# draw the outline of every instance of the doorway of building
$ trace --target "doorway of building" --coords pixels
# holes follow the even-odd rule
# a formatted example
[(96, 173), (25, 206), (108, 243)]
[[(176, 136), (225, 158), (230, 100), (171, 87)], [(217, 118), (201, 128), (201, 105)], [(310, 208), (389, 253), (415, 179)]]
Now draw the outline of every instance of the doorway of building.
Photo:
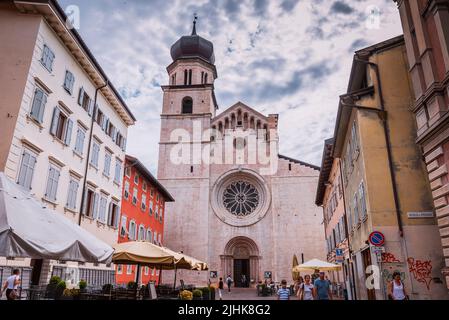
[(249, 259), (234, 259), (234, 282), (236, 287), (248, 287), (249, 283), (250, 268), (250, 264)]
[[(362, 256), (365, 273), (365, 278), (366, 278), (372, 275), (366, 272), (368, 266), (372, 265), (371, 254), (370, 250), (369, 248), (363, 251), (362, 252)], [(368, 287), (367, 290), (368, 300), (376, 300), (376, 296), (375, 289), (373, 288), (369, 289)]]
[(31, 280), (31, 284), (34, 285), (39, 285), (40, 283), (40, 278), (42, 269), (43, 259), (31, 259), (31, 263), (30, 264), (32, 268)]

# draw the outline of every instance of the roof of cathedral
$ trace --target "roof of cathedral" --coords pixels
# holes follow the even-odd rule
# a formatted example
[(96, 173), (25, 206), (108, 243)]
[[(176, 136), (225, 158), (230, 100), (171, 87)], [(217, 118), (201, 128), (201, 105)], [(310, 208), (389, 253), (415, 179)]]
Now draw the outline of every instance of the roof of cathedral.
[(183, 36), (172, 45), (171, 50), (171, 56), (174, 61), (178, 59), (187, 58), (197, 57), (203, 59), (209, 63), (214, 64), (215, 60), (214, 51), (212, 42), (209, 41), (197, 35), (196, 30), (196, 21), (197, 17), (196, 16), (193, 22), (193, 27), (191, 35)]
[(228, 114), (233, 112), (236, 109), (241, 109), (251, 113), (260, 118), (261, 120), (268, 121), (268, 117), (264, 115), (256, 110), (245, 104), (240, 101), (238, 101), (238, 102), (222, 112), (212, 119), (212, 123), (213, 122), (220, 118), (224, 117)]
[(151, 173), (136, 157), (131, 156), (127, 154), (125, 157), (127, 162), (131, 163), (132, 164), (128, 166), (133, 166), (151, 183), (155, 186), (164, 197), (166, 202), (172, 202), (176, 200), (172, 197), (172, 196), (167, 190)]
[(278, 157), (281, 159), (287, 160), (292, 162), (297, 163), (301, 165), (303, 165), (318, 171), (321, 169), (320, 167), (312, 164), (307, 163), (303, 161), (295, 159), (279, 154), (278, 153)]

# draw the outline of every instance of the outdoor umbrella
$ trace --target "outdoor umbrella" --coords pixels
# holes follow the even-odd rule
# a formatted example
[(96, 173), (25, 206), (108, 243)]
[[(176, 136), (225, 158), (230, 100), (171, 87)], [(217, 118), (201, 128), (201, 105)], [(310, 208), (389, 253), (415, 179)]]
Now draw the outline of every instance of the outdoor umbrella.
[(131, 241), (120, 243), (115, 245), (115, 250), (112, 257), (112, 261), (117, 264), (137, 264), (145, 266), (162, 267), (165, 269), (174, 269), (174, 264), (176, 261), (174, 255), (163, 248), (159, 246), (155, 245), (148, 241)]
[(313, 259), (311, 260), (306, 262), (302, 264), (295, 266), (292, 270), (293, 272), (297, 272), (311, 270), (329, 271), (340, 270), (342, 266), (335, 264), (331, 263), (319, 260), (320, 259)]
[(187, 255), (183, 253), (176, 252), (168, 248), (164, 247), (163, 249), (170, 253), (174, 256), (176, 260), (175, 265), (177, 269), (188, 269), (192, 270), (203, 271), (208, 270), (208, 266), (206, 262), (201, 261), (197, 259)]
[(112, 258), (112, 262), (119, 264), (135, 264), (138, 266), (136, 276), (136, 282), (139, 280), (140, 266), (147, 266), (156, 267), (162, 270), (175, 270), (175, 284), (176, 282), (176, 273), (177, 269), (199, 270), (207, 270), (207, 264), (184, 254), (176, 252), (168, 248), (155, 245), (147, 241), (131, 241), (118, 244), (115, 247), (115, 251)]
[(98, 239), (93, 235), (54, 210), (46, 208), (44, 204), (33, 197), (30, 192), (9, 179), (4, 173), (0, 171), (0, 256), (11, 257), (26, 257), (40, 259), (50, 259), (68, 261), (74, 261), (98, 263), (110, 263), (113, 251), (112, 247)]

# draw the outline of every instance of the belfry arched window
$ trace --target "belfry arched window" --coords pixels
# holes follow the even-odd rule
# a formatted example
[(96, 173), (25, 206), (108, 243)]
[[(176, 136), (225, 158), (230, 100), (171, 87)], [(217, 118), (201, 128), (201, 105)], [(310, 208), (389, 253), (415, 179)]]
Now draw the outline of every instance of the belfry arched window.
[(182, 101), (182, 113), (185, 114), (191, 114), (193, 111), (193, 101), (191, 97), (184, 97)]

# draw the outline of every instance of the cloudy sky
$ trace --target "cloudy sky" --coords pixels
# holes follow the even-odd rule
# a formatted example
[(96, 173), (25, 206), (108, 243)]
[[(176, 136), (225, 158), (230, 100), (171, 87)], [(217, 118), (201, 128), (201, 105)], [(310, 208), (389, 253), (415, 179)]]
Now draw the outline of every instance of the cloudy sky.
[(58, 0), (62, 7), (77, 5), (80, 10), (80, 33), (114, 84), (119, 90), (138, 121), (129, 131), (127, 152), (138, 157), (154, 172), (157, 167), (158, 145), (162, 99), (161, 85), (169, 83), (165, 68), (171, 63), (170, 47), (180, 36), (190, 34), (193, 14), (197, 13), (199, 17), (197, 28), (198, 34), (213, 42), (218, 73), (215, 87), (220, 113), (239, 100), (265, 114), (279, 113), (280, 153), (320, 166), (324, 139), (332, 137), (339, 96), (346, 90), (354, 50), (391, 38), (402, 33), (398, 12), (393, 0), (194, 0)]

